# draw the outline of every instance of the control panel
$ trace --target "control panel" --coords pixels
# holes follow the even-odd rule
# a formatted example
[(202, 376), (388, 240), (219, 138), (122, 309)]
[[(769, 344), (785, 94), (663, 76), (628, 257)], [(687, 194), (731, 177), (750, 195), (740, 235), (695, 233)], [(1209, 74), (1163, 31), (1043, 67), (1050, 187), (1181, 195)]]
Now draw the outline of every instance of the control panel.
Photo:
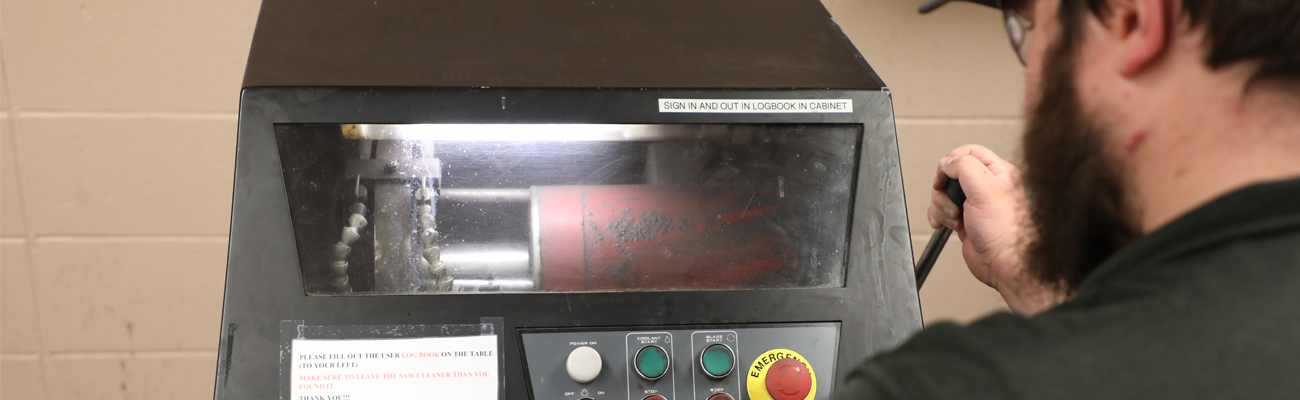
[(696, 327), (689, 329), (637, 328), (520, 330), (532, 399), (537, 400), (820, 400), (828, 397), (835, 372), (839, 323), (800, 323)]

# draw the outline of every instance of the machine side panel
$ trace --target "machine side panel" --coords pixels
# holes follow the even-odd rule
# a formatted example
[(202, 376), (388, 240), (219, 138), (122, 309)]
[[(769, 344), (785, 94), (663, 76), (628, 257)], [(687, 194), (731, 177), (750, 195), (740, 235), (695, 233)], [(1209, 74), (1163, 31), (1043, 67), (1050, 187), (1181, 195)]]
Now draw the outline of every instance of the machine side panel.
[[(865, 130), (849, 251), (849, 284), (863, 285), (851, 290), (868, 297), (863, 304), (864, 319), (845, 322), (844, 331), (864, 330), (870, 332), (865, 337), (868, 348), (887, 349), (897, 346), (921, 325), (919, 298), (915, 283), (914, 262), (903, 192), (903, 184), (891, 96), (885, 91), (871, 97), (862, 117)], [(850, 368), (840, 368), (846, 375)], [(860, 360), (844, 360), (854, 364)]]

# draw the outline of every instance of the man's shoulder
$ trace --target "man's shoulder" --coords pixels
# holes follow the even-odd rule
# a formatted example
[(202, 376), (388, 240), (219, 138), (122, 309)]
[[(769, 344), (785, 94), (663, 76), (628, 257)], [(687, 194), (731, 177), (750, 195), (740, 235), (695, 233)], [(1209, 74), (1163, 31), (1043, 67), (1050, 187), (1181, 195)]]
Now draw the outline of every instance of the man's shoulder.
[(841, 400), (864, 398), (952, 398), (973, 399), (990, 398), (1072, 399), (1095, 398), (1300, 398), (1300, 383), (1288, 376), (1300, 367), (1300, 318), (1259, 320), (1234, 328), (1228, 324), (1196, 322), (1181, 323), (1175, 318), (1127, 316), (1123, 309), (1063, 311), (1031, 320), (1007, 314), (993, 315), (967, 327), (950, 324), (933, 325), (895, 350), (872, 359), (854, 370), (835, 398)]
[(1185, 256), (1162, 259), (1156, 268), (1116, 277), (1087, 298), (1078, 298), (1036, 317), (1024, 318), (1000, 312), (969, 325), (939, 324), (929, 327), (896, 349), (859, 366), (841, 388), (836, 400), (863, 398), (1061, 398), (1300, 398), (1300, 382), (1289, 376), (1300, 369), (1300, 287), (1300, 235), (1271, 235), (1224, 243)]
[(1036, 370), (1047, 372), (1042, 366), (1053, 364), (1069, 346), (1061, 346), (1072, 333), (1060, 332), (1055, 324), (999, 312), (967, 326), (960, 326), (950, 323), (940, 323), (928, 327), (894, 350), (871, 359), (856, 368), (836, 393), (835, 400), (863, 399), (1014, 398), (1023, 397), (1025, 383), (1043, 382), (1042, 378), (1027, 380), (1024, 373)]

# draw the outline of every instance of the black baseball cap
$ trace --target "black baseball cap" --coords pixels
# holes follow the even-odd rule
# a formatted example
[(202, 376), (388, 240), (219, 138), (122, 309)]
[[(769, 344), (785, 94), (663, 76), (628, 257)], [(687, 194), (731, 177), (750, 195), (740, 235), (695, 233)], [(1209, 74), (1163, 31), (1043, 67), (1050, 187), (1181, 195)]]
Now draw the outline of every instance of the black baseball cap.
[[(918, 11), (923, 14), (928, 13), (954, 0), (930, 0), (918, 8)], [(968, 1), (968, 2), (980, 4), (996, 8), (1000, 8), (1004, 0), (958, 0), (961, 1)]]

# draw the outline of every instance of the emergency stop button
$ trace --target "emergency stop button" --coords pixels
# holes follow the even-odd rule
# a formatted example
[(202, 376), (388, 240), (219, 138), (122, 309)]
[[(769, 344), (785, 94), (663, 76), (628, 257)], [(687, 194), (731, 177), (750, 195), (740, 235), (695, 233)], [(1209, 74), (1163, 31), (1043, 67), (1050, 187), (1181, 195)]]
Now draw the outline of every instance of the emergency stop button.
[(799, 360), (792, 358), (785, 358), (777, 361), (771, 365), (765, 380), (765, 385), (769, 394), (774, 400), (803, 400), (811, 392), (812, 382), (811, 373), (806, 365)]
[(594, 380), (599, 374), (602, 368), (602, 360), (598, 352), (593, 348), (589, 346), (582, 346), (573, 350), (568, 357), (566, 363), (566, 371), (571, 379), (579, 383), (588, 383)]
[(814, 398), (816, 390), (816, 378), (815, 373), (805, 358), (796, 352), (786, 349), (775, 349), (764, 353), (757, 358), (751, 366), (746, 377), (746, 385), (750, 400), (810, 400)]

